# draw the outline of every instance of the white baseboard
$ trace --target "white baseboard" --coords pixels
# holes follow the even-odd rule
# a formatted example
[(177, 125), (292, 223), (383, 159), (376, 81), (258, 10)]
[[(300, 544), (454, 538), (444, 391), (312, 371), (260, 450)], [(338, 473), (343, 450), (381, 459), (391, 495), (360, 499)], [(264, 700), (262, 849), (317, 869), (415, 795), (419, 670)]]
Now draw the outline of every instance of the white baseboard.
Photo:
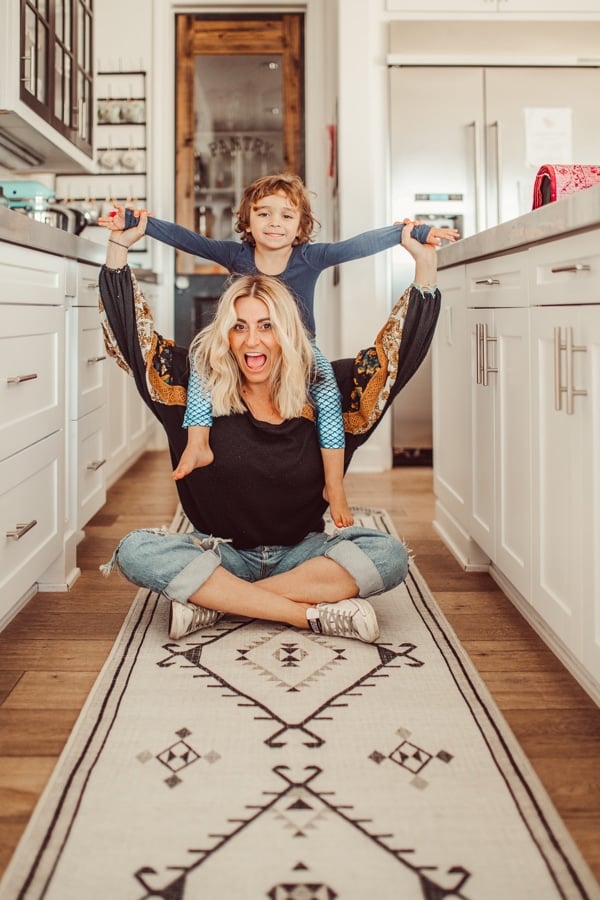
[(444, 543), (465, 571), (474, 572), (487, 572), (491, 562), (489, 558), (447, 511), (440, 502), (436, 500), (435, 515), (433, 526)]
[(542, 619), (531, 605), (502, 573), (492, 564), (489, 569), (490, 575), (503, 592), (523, 617), (539, 636), (596, 704), (600, 706), (600, 686), (587, 671), (549, 626)]

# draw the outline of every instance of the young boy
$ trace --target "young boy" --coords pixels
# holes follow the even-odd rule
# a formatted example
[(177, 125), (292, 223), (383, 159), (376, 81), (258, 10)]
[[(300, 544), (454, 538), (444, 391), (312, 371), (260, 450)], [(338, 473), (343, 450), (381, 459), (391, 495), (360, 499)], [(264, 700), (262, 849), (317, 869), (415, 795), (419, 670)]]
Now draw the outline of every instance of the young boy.
[[(351, 525), (353, 520), (344, 492), (344, 425), (338, 389), (331, 365), (315, 345), (314, 292), (317, 279), (324, 269), (348, 261), (368, 256), (400, 244), (403, 223), (367, 232), (347, 240), (334, 243), (311, 243), (316, 221), (313, 215), (308, 191), (299, 176), (287, 174), (260, 177), (244, 190), (237, 215), (235, 229), (241, 236), (241, 242), (207, 238), (188, 229), (149, 217), (146, 233), (176, 248), (220, 264), (234, 276), (256, 272), (279, 277), (293, 293), (314, 346), (316, 369), (311, 395), (316, 407), (317, 427), (323, 460), (326, 496), (332, 519), (338, 528)], [(195, 468), (208, 465), (214, 460), (209, 440), (212, 417), (211, 402), (192, 367), (184, 425), (189, 429), (187, 446), (173, 474), (174, 479), (183, 478)], [(415, 226), (411, 235), (422, 243), (439, 245), (442, 238), (452, 242), (460, 235), (454, 230), (437, 228), (410, 222)], [(98, 222), (116, 231), (135, 226), (138, 213), (117, 206), (117, 215), (101, 218)]]

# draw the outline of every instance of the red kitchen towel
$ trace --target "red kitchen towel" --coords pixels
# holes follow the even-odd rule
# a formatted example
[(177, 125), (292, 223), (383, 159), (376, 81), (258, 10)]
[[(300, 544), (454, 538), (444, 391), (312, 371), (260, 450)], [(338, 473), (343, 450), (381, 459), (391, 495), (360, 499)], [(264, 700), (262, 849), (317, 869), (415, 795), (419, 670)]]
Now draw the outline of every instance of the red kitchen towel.
[(565, 195), (589, 188), (600, 181), (600, 165), (567, 165), (561, 164), (551, 165), (542, 165), (536, 175), (533, 194), (533, 209), (554, 201)]

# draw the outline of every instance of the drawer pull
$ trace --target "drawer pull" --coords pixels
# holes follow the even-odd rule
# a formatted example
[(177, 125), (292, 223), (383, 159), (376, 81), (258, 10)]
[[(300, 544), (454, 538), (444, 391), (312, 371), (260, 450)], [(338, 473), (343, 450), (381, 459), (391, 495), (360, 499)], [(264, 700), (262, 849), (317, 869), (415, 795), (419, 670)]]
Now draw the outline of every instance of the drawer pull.
[(38, 379), (38, 373), (32, 373), (25, 375), (9, 376), (7, 379), (7, 383), (11, 384), (17, 384), (28, 381)]
[(106, 459), (102, 459), (100, 460), (95, 460), (91, 462), (87, 465), (87, 469), (95, 471), (102, 467), (106, 463)]
[(487, 277), (487, 278), (475, 280), (475, 285), (486, 285), (490, 286), (495, 285), (500, 285), (500, 280), (495, 278)]
[[(587, 397), (587, 389), (579, 389), (574, 386), (573, 361), (573, 354), (577, 352), (586, 353), (588, 347), (573, 344), (573, 331), (572, 327), (565, 328), (565, 340), (562, 339), (562, 330), (559, 326), (554, 331), (554, 386), (555, 408), (559, 413), (562, 409), (562, 395), (566, 393), (566, 415), (574, 415), (574, 396)], [(565, 351), (566, 371), (566, 384), (562, 384), (562, 351)]]
[(6, 532), (6, 539), (11, 540), (18, 541), (29, 531), (35, 526), (37, 525), (37, 520), (33, 519), (31, 522), (23, 524), (24, 523), (17, 523), (15, 530)]
[(551, 274), (566, 272), (587, 272), (591, 271), (591, 266), (588, 264), (576, 264), (551, 268)]
[(106, 355), (100, 355), (102, 356), (97, 356), (88, 358), (87, 361), (88, 364), (93, 364), (104, 360), (107, 358)]
[(91, 282), (93, 283), (88, 283), (86, 286), (88, 290), (95, 290), (99, 288), (99, 283), (95, 282)]

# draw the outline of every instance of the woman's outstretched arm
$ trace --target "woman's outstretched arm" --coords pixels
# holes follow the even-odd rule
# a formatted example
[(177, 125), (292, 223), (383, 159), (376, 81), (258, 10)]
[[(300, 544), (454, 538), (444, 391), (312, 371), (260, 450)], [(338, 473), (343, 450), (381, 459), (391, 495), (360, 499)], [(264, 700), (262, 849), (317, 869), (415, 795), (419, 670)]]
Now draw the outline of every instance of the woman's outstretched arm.
[(355, 450), (368, 439), (397, 395), (415, 373), (423, 361), (431, 344), (440, 310), (441, 296), (436, 286), (437, 260), (435, 247), (421, 244), (410, 236), (409, 229), (405, 229), (402, 242), (415, 261), (415, 279), (396, 303), (373, 345), (360, 351), (354, 359), (338, 360), (333, 365), (342, 397), (346, 438), (345, 462), (347, 467)]

